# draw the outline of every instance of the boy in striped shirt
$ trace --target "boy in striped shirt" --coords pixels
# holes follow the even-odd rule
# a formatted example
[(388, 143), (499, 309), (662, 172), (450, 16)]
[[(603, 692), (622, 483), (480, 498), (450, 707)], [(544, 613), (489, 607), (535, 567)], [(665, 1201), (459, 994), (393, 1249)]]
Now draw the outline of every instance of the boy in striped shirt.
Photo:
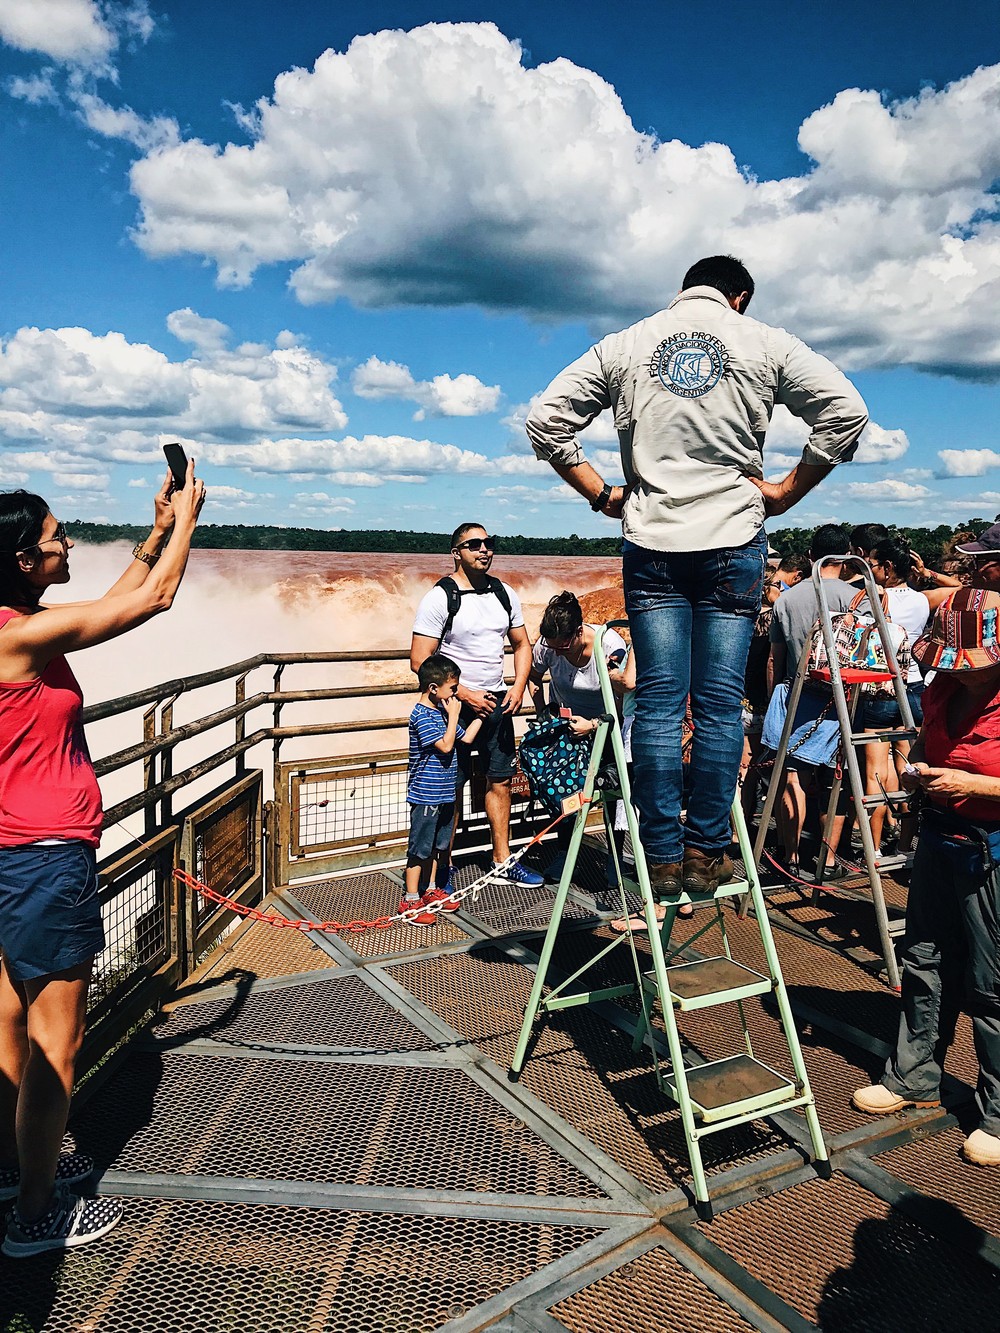
[(439, 652), (424, 659), (417, 672), (421, 695), (409, 718), (409, 746), (407, 799), (410, 809), (410, 826), (405, 877), (406, 893), (399, 909), (414, 925), (436, 925), (437, 915), (425, 909), (432, 903), (446, 900), (445, 912), (459, 908), (441, 888), (429, 886), (448, 881), (448, 862), (455, 820), (458, 765), (455, 743), (472, 743), (481, 726), (481, 718), (476, 718), (464, 729), (459, 722), (461, 703), (457, 696), (460, 670), (456, 663)]

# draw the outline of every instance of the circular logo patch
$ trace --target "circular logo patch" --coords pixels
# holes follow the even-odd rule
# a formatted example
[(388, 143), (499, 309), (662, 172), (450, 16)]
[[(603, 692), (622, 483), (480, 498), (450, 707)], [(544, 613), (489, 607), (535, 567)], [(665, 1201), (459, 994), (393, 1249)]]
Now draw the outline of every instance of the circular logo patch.
[(655, 371), (663, 386), (675, 395), (687, 398), (697, 398), (709, 392), (719, 381), (725, 371), (725, 361), (719, 343), (707, 337), (695, 335), (690, 337), (670, 341), (661, 348)]

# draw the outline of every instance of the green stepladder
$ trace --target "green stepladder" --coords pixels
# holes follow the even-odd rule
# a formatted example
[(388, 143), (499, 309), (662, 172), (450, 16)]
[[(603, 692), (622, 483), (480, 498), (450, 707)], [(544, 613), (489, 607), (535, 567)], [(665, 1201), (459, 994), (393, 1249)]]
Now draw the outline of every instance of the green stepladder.
[[(828, 1171), (828, 1156), (738, 795), (732, 807), (732, 819), (746, 876), (718, 886), (713, 892), (664, 898), (665, 916), (661, 923), (632, 801), (621, 730), (602, 644), (604, 629), (628, 624), (614, 621), (600, 629), (594, 648), (605, 712), (594, 738), (583, 791), (567, 804), (575, 814), (570, 843), (510, 1070), (513, 1079), (523, 1070), (536, 1019), (547, 1012), (640, 994), (641, 1006), (632, 1049), (650, 1044), (659, 1089), (678, 1105), (690, 1160), (695, 1203), (704, 1218), (712, 1215), (701, 1147), (704, 1137), (771, 1114), (801, 1108), (807, 1125), (815, 1165), (822, 1174)], [(590, 812), (595, 804), (602, 808), (608, 845), (614, 856), (626, 919), (631, 915), (625, 892), (639, 897), (647, 929), (652, 965), (640, 957), (631, 930), (612, 940), (576, 972), (545, 993), (547, 976)], [(742, 1030), (744, 1051), (704, 1063), (685, 1062), (678, 1020), (679, 1014), (721, 1005), (732, 1006)], [(789, 1054), (792, 1078), (770, 1067), (755, 1057), (743, 1001), (772, 993)], [(747, 899), (760, 933), (766, 969), (751, 968), (733, 959), (726, 929), (725, 899)], [(631, 951), (635, 981), (588, 990), (570, 989), (607, 954), (622, 945)], [(634, 879), (625, 879), (612, 838), (616, 800), (623, 800), (636, 869)], [(707, 922), (675, 949), (669, 944), (678, 909), (686, 903), (707, 908)], [(712, 957), (677, 961), (682, 953), (715, 926), (721, 931), (722, 953)], [(612, 754), (620, 777), (618, 790), (600, 789), (596, 783), (603, 758)], [(664, 1035), (658, 1039), (653, 1029), (653, 1010), (659, 1003)]]

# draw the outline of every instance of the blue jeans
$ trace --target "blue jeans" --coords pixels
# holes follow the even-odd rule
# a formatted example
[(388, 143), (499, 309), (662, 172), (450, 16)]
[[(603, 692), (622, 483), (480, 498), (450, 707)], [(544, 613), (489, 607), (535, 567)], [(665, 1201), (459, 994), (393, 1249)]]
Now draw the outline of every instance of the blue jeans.
[[(743, 547), (691, 552), (651, 551), (625, 542), (623, 564), (624, 592), (637, 668), (636, 707), (632, 744), (636, 780), (633, 790), (644, 850), (653, 864), (680, 862), (685, 846), (717, 856), (730, 844), (730, 816), (743, 748), (742, 705), (745, 669), (755, 622), (760, 609), (767, 545), (763, 531)], [(692, 747), (686, 826), (681, 823), (683, 784), (681, 749), (682, 724), (689, 694), (695, 731)]]

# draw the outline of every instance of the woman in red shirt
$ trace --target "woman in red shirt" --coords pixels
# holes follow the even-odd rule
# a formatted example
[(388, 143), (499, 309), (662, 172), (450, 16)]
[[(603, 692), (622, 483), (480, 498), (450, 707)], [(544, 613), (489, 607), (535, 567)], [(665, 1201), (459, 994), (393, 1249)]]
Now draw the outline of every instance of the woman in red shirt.
[(939, 1106), (943, 1058), (953, 1037), (964, 990), (980, 1067), (976, 1096), (981, 1125), (964, 1141), (964, 1157), (980, 1165), (1000, 1166), (1000, 640), (1000, 594), (979, 588), (963, 588), (940, 607), (929, 632), (913, 645), (913, 654), (924, 667), (938, 673), (923, 695), (924, 724), (901, 780), (906, 788), (923, 793), (920, 830), (908, 898), (902, 984), (902, 1013), (896, 1048), (879, 1083), (855, 1092), (854, 1105), (867, 1113), (887, 1114), (909, 1106)]
[(83, 1244), (110, 1231), (122, 1213), (116, 1200), (79, 1198), (67, 1187), (90, 1176), (94, 1163), (80, 1153), (60, 1153), (86, 1013), (86, 996), (94, 958), (105, 946), (96, 863), (102, 820), (101, 797), (81, 726), (82, 694), (64, 654), (115, 638), (170, 607), (182, 577), (205, 492), (189, 464), (186, 487), (171, 493), (169, 476), (156, 500), (156, 522), (149, 538), (135, 547), (132, 564), (108, 593), (95, 601), (46, 607), (40, 602), (48, 588), (68, 582), (71, 541), (42, 498), (21, 490), (0, 494), (0, 1019), (0, 1199), (17, 1197), (1, 1249), (13, 1258)]

